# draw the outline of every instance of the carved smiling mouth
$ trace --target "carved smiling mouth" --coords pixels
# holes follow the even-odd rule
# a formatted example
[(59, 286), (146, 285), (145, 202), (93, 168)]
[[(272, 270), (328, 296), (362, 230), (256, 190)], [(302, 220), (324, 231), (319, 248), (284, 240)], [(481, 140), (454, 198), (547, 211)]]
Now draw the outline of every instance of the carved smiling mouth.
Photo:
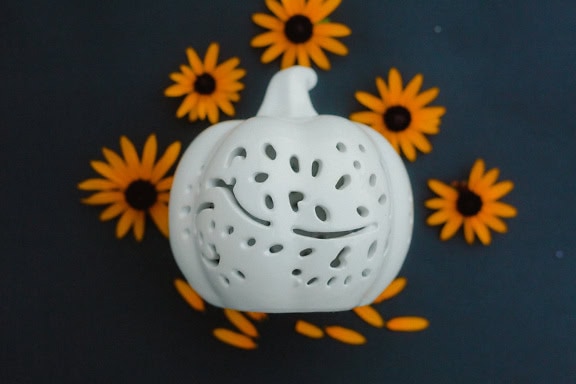
[[(348, 230), (334, 231), (312, 231), (300, 228), (293, 228), (292, 230), (294, 234), (305, 237), (319, 239), (333, 239), (342, 238), (374, 231), (377, 229), (377, 223), (372, 223), (368, 225)], [(270, 221), (259, 218), (253, 215), (242, 206), (235, 195), (234, 188), (236, 180), (232, 179), (230, 185), (223, 180), (218, 178), (219, 179), (212, 179), (209, 183), (210, 187), (222, 188), (230, 198), (231, 202), (251, 220), (259, 224), (267, 227), (272, 224)], [(209, 207), (213, 209), (213, 204)]]
[(320, 231), (309, 231), (302, 229), (298, 228), (294, 228), (293, 231), (296, 235), (313, 238), (320, 239), (330, 239), (347, 237), (352, 235), (374, 231), (377, 227), (377, 223), (373, 223), (366, 226), (361, 227), (349, 230), (324, 232)]

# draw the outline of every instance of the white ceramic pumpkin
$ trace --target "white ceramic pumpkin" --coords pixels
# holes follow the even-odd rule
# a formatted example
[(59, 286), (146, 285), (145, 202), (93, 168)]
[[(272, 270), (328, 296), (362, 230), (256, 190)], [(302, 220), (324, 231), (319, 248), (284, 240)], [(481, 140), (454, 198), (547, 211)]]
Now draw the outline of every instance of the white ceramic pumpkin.
[(170, 198), (170, 241), (176, 261), (188, 282), (203, 298), (214, 305), (246, 311), (283, 312), (339, 311), (370, 303), (396, 276), (403, 263), (411, 240), (413, 219), (413, 203), (409, 179), (401, 159), (382, 136), (370, 128), (341, 117), (316, 114), (307, 92), (317, 81), (315, 71), (304, 67), (292, 67), (276, 74), (271, 81), (257, 117), (219, 123), (202, 132), (186, 150), (177, 168)]

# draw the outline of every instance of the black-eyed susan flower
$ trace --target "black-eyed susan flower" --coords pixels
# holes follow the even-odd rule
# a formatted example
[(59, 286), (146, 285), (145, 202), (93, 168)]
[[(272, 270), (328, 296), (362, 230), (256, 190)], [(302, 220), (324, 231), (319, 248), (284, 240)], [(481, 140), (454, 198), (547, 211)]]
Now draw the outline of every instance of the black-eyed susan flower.
[(485, 172), (485, 162), (479, 158), (473, 165), (467, 181), (453, 182), (450, 186), (434, 178), (428, 181), (429, 188), (439, 196), (428, 200), (424, 206), (437, 211), (428, 216), (427, 224), (434, 226), (443, 225), (440, 235), (441, 240), (447, 240), (454, 236), (461, 226), (467, 243), (472, 244), (476, 235), (482, 244), (487, 245), (491, 243), (491, 230), (501, 233), (507, 232), (507, 224), (500, 218), (511, 218), (516, 216), (517, 211), (512, 205), (498, 201), (513, 189), (514, 185), (512, 181), (504, 181), (496, 182), (500, 172), (496, 167)]
[(359, 103), (371, 110), (358, 112), (351, 114), (351, 120), (366, 124), (382, 134), (390, 143), (398, 153), (403, 153), (408, 160), (414, 161), (418, 150), (424, 153), (428, 153), (433, 149), (426, 135), (433, 135), (439, 133), (440, 118), (445, 114), (445, 108), (440, 106), (426, 106), (436, 98), (439, 92), (439, 88), (433, 88), (420, 92), (423, 81), (423, 75), (417, 74), (404, 89), (401, 76), (396, 67), (389, 70), (388, 84), (380, 77), (376, 77), (376, 85), (380, 96), (375, 96), (366, 92), (360, 91), (356, 92), (355, 96)]
[(231, 58), (218, 65), (219, 45), (216, 43), (211, 43), (207, 51), (203, 62), (193, 47), (186, 50), (189, 65), (180, 65), (180, 72), (171, 73), (170, 78), (176, 83), (168, 87), (164, 92), (167, 97), (178, 97), (185, 96), (176, 113), (178, 119), (188, 115), (190, 121), (203, 120), (207, 118), (213, 125), (219, 121), (219, 110), (223, 111), (227, 115), (232, 117), (235, 113), (235, 109), (232, 103), (240, 100), (239, 92), (245, 87), (239, 80), (247, 74), (244, 69), (238, 68), (240, 61), (237, 57)]
[(173, 180), (172, 176), (165, 176), (175, 162), (179, 155), (181, 146), (179, 142), (173, 142), (156, 162), (157, 148), (156, 135), (150, 135), (145, 143), (141, 160), (132, 142), (123, 135), (120, 140), (122, 156), (107, 148), (103, 148), (103, 155), (107, 161), (91, 161), (91, 167), (103, 177), (85, 180), (77, 185), (80, 190), (98, 191), (81, 201), (89, 205), (109, 205), (99, 216), (102, 221), (110, 220), (119, 217), (116, 227), (116, 238), (123, 238), (132, 227), (136, 240), (141, 241), (144, 237), (146, 213), (150, 216), (162, 234), (168, 237), (168, 207), (169, 193)]
[(327, 18), (340, 4), (342, 0), (283, 0), (279, 2), (275, 0), (266, 0), (266, 5), (273, 15), (258, 13), (253, 15), (252, 20), (258, 25), (269, 30), (253, 38), (250, 44), (254, 47), (268, 47), (264, 52), (261, 58), (262, 63), (269, 63), (282, 55), (281, 66), (282, 70), (295, 64), (310, 67), (312, 61), (320, 68), (326, 70), (330, 69), (330, 63), (323, 50), (342, 56), (349, 54), (347, 47), (335, 38), (347, 36), (351, 33), (350, 29), (343, 24), (330, 22)]

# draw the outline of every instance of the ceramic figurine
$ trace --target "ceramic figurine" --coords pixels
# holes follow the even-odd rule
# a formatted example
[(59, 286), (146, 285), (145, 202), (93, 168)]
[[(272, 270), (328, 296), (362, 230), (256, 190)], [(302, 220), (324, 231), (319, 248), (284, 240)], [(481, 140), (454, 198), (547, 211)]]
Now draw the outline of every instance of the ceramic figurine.
[(170, 243), (177, 263), (188, 282), (203, 298), (214, 305), (246, 311), (285, 312), (339, 311), (368, 304), (394, 279), (403, 263), (411, 240), (413, 220), (413, 201), (409, 179), (402, 161), (385, 139), (373, 129), (341, 117), (317, 114), (307, 92), (316, 85), (317, 78), (313, 69), (295, 66), (279, 72), (271, 80), (261, 107), (256, 116), (248, 119), (222, 122), (203, 131), (186, 150), (176, 171), (169, 204)]

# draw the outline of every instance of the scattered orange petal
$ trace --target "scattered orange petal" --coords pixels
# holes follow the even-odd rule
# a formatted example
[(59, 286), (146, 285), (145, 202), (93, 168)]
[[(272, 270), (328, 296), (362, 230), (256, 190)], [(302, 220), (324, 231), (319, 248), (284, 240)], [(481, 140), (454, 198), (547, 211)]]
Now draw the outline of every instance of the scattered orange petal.
[(318, 327), (312, 324), (302, 320), (298, 320), (296, 323), (295, 328), (296, 332), (308, 337), (318, 339), (323, 337), (324, 333), (321, 328)]
[(235, 310), (226, 308), (224, 309), (224, 313), (230, 322), (242, 332), (248, 336), (253, 337), (258, 337), (258, 332), (254, 325), (241, 313)]
[(393, 297), (400, 293), (405, 287), (407, 283), (407, 279), (403, 277), (399, 277), (394, 280), (374, 301), (373, 303), (376, 304)]
[(361, 334), (351, 329), (339, 326), (326, 326), (325, 330), (328, 335), (333, 338), (344, 343), (356, 345), (360, 345), (366, 343), (366, 338)]
[(245, 312), (247, 316), (256, 321), (262, 321), (268, 318), (268, 316), (266, 313), (258, 312)]
[(355, 307), (353, 310), (360, 318), (369, 324), (375, 327), (380, 328), (384, 327), (384, 321), (380, 314), (372, 307), (369, 305), (365, 305), (367, 306)]
[(176, 278), (174, 281), (174, 284), (177, 290), (187, 303), (191, 305), (193, 309), (203, 312), (205, 309), (205, 305), (204, 301), (189, 284), (180, 278)]
[(393, 318), (387, 321), (386, 325), (389, 330), (394, 331), (411, 332), (420, 331), (425, 329), (429, 327), (429, 322), (426, 318), (411, 316), (407, 316), (403, 317), (399, 317)]
[(216, 338), (225, 343), (235, 347), (248, 350), (257, 348), (257, 344), (249, 337), (245, 335), (223, 328), (214, 329), (213, 334)]

